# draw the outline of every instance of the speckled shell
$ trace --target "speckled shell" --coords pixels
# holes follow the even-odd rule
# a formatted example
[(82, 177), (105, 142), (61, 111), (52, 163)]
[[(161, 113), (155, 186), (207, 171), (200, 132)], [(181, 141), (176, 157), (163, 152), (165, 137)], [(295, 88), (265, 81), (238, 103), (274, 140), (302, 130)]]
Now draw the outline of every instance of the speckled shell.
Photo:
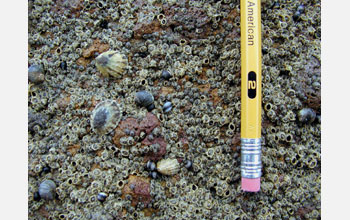
[(50, 200), (54, 199), (56, 192), (56, 184), (51, 180), (46, 180), (42, 182), (39, 187), (39, 193), (40, 197), (46, 200)]
[(163, 159), (157, 163), (157, 171), (162, 174), (165, 175), (175, 175), (180, 169), (180, 165), (177, 159)]
[(121, 113), (120, 108), (117, 102), (113, 100), (107, 100), (97, 104), (95, 108), (92, 113), (91, 120), (91, 126), (94, 131), (99, 134), (106, 134), (112, 131), (119, 123), (121, 119)]
[(96, 66), (101, 73), (104, 77), (112, 76), (118, 78), (120, 78), (125, 69), (127, 65), (127, 60), (128, 62), (126, 55), (120, 53), (116, 51), (108, 51), (99, 55), (96, 59)]

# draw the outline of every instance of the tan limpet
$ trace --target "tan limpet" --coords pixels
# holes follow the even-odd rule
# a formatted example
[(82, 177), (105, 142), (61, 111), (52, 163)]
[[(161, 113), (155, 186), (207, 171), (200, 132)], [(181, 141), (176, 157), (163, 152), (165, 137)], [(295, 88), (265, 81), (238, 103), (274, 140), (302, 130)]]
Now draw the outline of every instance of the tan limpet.
[(96, 106), (92, 113), (91, 120), (91, 126), (94, 131), (99, 134), (106, 134), (110, 132), (115, 128), (116, 128), (119, 123), (121, 119), (121, 112), (119, 104), (116, 101), (112, 100), (107, 100), (99, 103)]
[(126, 55), (120, 53), (116, 51), (108, 51), (99, 55), (96, 59), (96, 66), (103, 76), (106, 77), (112, 76), (117, 78), (121, 77), (122, 74), (125, 70), (126, 65), (127, 67), (127, 60), (128, 62)]
[(157, 171), (164, 175), (173, 175), (179, 172), (180, 168), (180, 165), (177, 159), (172, 159), (168, 158), (170, 159), (166, 159), (160, 160), (157, 164)]

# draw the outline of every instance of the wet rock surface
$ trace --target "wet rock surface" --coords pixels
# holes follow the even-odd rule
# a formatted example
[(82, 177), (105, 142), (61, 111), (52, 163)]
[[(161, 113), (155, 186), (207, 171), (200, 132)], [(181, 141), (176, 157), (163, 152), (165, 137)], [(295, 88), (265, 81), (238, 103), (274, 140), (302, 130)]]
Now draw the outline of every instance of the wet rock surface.
[[(28, 84), (28, 219), (155, 219), (319, 219), (321, 211), (321, 83), (320, 79), (321, 1), (262, 1), (262, 109), (263, 175), (261, 179), (261, 192), (252, 195), (241, 191), (240, 158), (241, 97), (240, 10), (239, 1), (189, 1), (185, 0), (147, 1), (140, 0), (106, 1), (28, 1), (28, 67), (39, 65), (45, 71), (32, 71)], [(110, 114), (98, 114), (96, 121), (93, 117), (95, 107), (107, 100), (120, 104), (120, 123), (112, 123), (110, 132), (94, 132), (102, 127)], [(96, 66), (96, 57), (107, 51), (117, 51), (124, 62), (115, 78), (110, 76), (108, 53), (100, 62), (105, 69), (101, 72)], [(169, 175), (147, 168), (147, 164), (171, 159), (177, 170)], [(39, 185), (48, 178), (55, 183), (55, 194), (49, 201), (39, 196)], [(153, 95), (152, 104), (145, 106), (135, 103), (135, 94), (140, 91), (146, 91)]]

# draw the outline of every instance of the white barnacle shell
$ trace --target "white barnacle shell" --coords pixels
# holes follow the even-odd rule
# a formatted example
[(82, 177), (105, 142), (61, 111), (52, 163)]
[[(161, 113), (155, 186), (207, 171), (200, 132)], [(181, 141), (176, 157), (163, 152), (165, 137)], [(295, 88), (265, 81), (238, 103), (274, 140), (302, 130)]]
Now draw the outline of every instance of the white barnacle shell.
[(173, 175), (177, 173), (180, 169), (180, 165), (177, 159), (172, 159), (168, 158), (170, 159), (166, 159), (160, 160), (157, 164), (157, 171), (162, 174), (165, 175)]
[(99, 55), (96, 59), (96, 66), (101, 73), (104, 77), (112, 76), (117, 78), (121, 77), (122, 73), (124, 72), (125, 68), (127, 65), (127, 56), (116, 51), (108, 51)]
[(56, 184), (51, 180), (46, 180), (42, 182), (39, 187), (39, 193), (40, 197), (46, 200), (50, 200), (54, 199), (56, 192)]

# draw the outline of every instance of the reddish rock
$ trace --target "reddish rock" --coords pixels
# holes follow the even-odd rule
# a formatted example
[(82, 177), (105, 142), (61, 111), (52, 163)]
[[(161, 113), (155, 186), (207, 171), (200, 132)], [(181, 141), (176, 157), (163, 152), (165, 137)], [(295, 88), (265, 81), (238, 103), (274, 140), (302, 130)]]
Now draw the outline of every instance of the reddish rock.
[(65, 96), (56, 100), (56, 104), (58, 105), (59, 109), (63, 111), (67, 108), (69, 103), (70, 103), (70, 96), (68, 95), (66, 96)]
[(109, 45), (107, 44), (101, 43), (99, 39), (96, 39), (90, 47), (87, 48), (83, 50), (82, 55), (83, 56), (78, 59), (77, 59), (76, 63), (85, 67), (91, 62), (94, 57), (94, 53), (96, 52), (100, 54), (108, 50), (109, 49)]
[(239, 147), (240, 143), (240, 134), (241, 133), (237, 132), (232, 139), (232, 149), (235, 153), (236, 152), (238, 147)]
[(147, 134), (148, 134), (156, 127), (160, 125), (160, 123), (157, 117), (153, 114), (148, 112), (146, 115), (146, 117), (140, 122), (139, 129), (136, 134), (138, 135), (143, 131)]
[[(211, 32), (210, 23), (210, 19), (207, 14), (204, 8), (190, 7), (185, 11), (179, 10), (178, 6), (172, 6), (166, 5), (163, 9), (166, 17), (168, 26), (173, 27), (182, 26), (183, 28), (182, 34), (189, 38), (203, 38), (207, 36)], [(193, 30), (199, 29), (201, 30), (200, 34)]]
[(84, 58), (91, 58), (94, 54), (95, 52), (102, 53), (108, 50), (110, 45), (101, 43), (99, 39), (96, 39), (91, 46), (86, 49), (84, 49), (82, 54)]
[(165, 141), (162, 137), (157, 137), (159, 138), (155, 138), (151, 141), (149, 141), (146, 137), (142, 142), (142, 144), (147, 146), (150, 145), (154, 144), (158, 144), (160, 145), (160, 149), (156, 152), (150, 152), (145, 155), (145, 161), (151, 160), (156, 161), (162, 158), (166, 153), (166, 147), (167, 143)]
[(151, 21), (147, 21), (141, 22), (136, 24), (133, 29), (134, 33), (134, 38), (137, 39), (142, 39), (142, 36), (145, 34), (149, 34), (160, 31), (161, 30), (159, 22), (156, 18), (155, 20)]
[(320, 89), (316, 89), (311, 85), (307, 83), (309, 78), (314, 77), (321, 77), (321, 64), (319, 58), (318, 58), (314, 56), (310, 56), (310, 57), (307, 61), (305, 66), (304, 64), (304, 70), (299, 72), (298, 75), (297, 79), (298, 83), (297, 82), (296, 92), (300, 92), (305, 95), (308, 99), (301, 100), (305, 105), (319, 113), (321, 112), (321, 91)]
[(179, 163), (181, 164), (182, 163), (184, 159), (182, 158), (176, 158)]
[(49, 218), (49, 214), (47, 210), (46, 209), (45, 205), (43, 205), (39, 208), (38, 212), (41, 216), (46, 218), (47, 220)]
[[(142, 131), (146, 133), (146, 135), (150, 134), (154, 128), (160, 125), (160, 123), (157, 117), (153, 114), (148, 112), (145, 118), (140, 122), (137, 121), (137, 119), (131, 117), (124, 120), (120, 122), (118, 126), (115, 130), (115, 134), (113, 138), (113, 142), (119, 147), (121, 147), (120, 140), (121, 137), (127, 136), (124, 131), (126, 129), (131, 130), (129, 131), (134, 131), (136, 136), (139, 136)], [(149, 145), (152, 143), (144, 143), (144, 145)]]
[(305, 215), (311, 212), (313, 209), (311, 206), (304, 206), (306, 207), (302, 207), (298, 208), (297, 212), (296, 213), (297, 216), (300, 216), (300, 218), (305, 219)]
[(189, 143), (187, 137), (184, 137), (180, 139), (181, 142), (184, 150), (187, 151), (188, 151), (188, 147), (189, 149), (188, 145)]
[(160, 90), (160, 94), (165, 95), (167, 95), (175, 92), (175, 89), (172, 87), (162, 87)]
[(115, 134), (113, 138), (113, 141), (116, 146), (121, 147), (120, 140), (121, 137), (127, 136), (124, 131), (125, 129), (129, 129), (130, 131), (134, 131), (136, 135), (139, 128), (139, 124), (137, 120), (138, 119), (132, 118), (130, 117), (120, 122), (118, 126), (115, 130)]
[(77, 153), (80, 148), (80, 145), (77, 144), (75, 145), (68, 146), (68, 149), (67, 149), (71, 154), (73, 157), (74, 157), (76, 153)]
[(216, 106), (219, 102), (220, 104), (222, 100), (219, 96), (217, 92), (218, 92), (218, 89), (216, 88), (212, 90), (211, 89), (210, 94), (212, 98), (211, 100), (214, 102), (212, 103)]
[(128, 184), (125, 185), (122, 191), (122, 198), (125, 199), (126, 194), (130, 194), (132, 197), (132, 206), (136, 206), (139, 202), (141, 202), (147, 207), (151, 200), (150, 189), (150, 178), (143, 177), (139, 177), (134, 175), (130, 175), (128, 179)]

